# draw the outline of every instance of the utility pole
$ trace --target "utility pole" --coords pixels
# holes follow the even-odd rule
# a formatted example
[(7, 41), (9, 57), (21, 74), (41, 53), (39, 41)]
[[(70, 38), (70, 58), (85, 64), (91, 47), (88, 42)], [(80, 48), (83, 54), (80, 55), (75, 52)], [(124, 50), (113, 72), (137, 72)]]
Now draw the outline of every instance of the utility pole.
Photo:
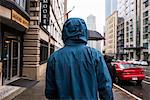
[(67, 8), (67, 0), (64, 0), (64, 20), (66, 21), (68, 19)]

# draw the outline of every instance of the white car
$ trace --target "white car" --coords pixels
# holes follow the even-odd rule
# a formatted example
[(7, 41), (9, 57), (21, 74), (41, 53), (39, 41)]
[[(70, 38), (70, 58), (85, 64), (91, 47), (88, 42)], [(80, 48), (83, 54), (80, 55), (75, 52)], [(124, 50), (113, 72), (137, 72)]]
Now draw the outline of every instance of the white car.
[(130, 60), (127, 62), (135, 64), (136, 65), (140, 65), (140, 61), (133, 59), (131, 60)]
[(140, 65), (144, 66), (148, 66), (148, 62), (146, 61), (140, 61)]

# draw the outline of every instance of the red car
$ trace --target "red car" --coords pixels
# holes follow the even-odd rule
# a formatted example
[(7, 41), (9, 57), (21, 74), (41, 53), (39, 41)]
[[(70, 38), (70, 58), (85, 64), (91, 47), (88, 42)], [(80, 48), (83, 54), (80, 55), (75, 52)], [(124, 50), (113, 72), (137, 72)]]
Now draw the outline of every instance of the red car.
[(144, 69), (142, 68), (140, 68), (133, 64), (128, 62), (115, 62), (114, 61), (113, 66), (115, 66), (116, 70), (116, 78), (115, 79), (116, 83), (119, 83), (123, 81), (136, 81), (139, 85), (145, 77), (144, 73)]

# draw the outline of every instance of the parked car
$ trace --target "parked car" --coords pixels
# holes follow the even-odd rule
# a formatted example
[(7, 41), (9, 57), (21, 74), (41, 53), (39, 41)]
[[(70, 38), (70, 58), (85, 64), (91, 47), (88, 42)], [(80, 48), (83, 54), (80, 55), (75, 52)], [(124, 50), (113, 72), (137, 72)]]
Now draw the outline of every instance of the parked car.
[(140, 65), (142, 63), (138, 60), (132, 59), (127, 61), (130, 63), (132, 63), (136, 65)]
[(140, 65), (144, 66), (148, 66), (148, 62), (146, 61), (140, 61)]
[(116, 78), (115, 79), (116, 83), (121, 83), (123, 81), (136, 81), (139, 85), (145, 77), (144, 73), (144, 69), (140, 67), (138, 67), (135, 65), (131, 63), (127, 62), (115, 62), (114, 61), (113, 66), (115, 66), (116, 70)]

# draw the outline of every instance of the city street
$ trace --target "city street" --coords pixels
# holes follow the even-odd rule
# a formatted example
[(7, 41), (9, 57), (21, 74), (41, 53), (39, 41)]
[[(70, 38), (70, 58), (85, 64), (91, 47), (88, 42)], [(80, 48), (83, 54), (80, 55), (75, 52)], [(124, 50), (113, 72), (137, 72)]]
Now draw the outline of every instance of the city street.
[(147, 92), (147, 91), (144, 90), (149, 90), (150, 88), (150, 73), (149, 66), (144, 66), (145, 72), (145, 78), (142, 83), (143, 84), (137, 84), (137, 83), (132, 81), (128, 82), (124, 82), (121, 84), (119, 86), (133, 94), (140, 98), (146, 100), (150, 100), (145, 98), (150, 98)]
[[(111, 80), (114, 82), (113, 87), (113, 92), (114, 100), (150, 100), (150, 0), (0, 0), (0, 100), (47, 100), (46, 97), (49, 97), (49, 87), (57, 87), (55, 92), (60, 97), (88, 97), (96, 98), (97, 88), (97, 83), (107, 88), (107, 93), (102, 88), (102, 95), (112, 99)], [(45, 73), (47, 77), (45, 81)], [(44, 91), (46, 86), (46, 92)], [(103, 60), (102, 54), (104, 56)]]

